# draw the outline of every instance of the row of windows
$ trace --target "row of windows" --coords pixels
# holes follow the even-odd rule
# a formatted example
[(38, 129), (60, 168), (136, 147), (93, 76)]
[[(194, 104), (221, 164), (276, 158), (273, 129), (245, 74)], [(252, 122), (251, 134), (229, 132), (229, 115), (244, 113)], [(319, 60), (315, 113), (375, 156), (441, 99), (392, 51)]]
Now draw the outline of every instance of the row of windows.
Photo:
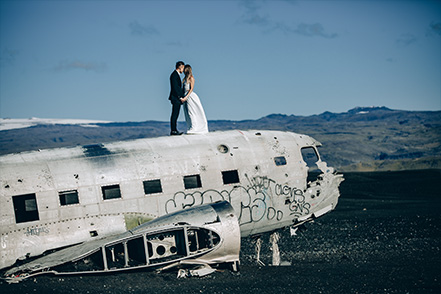
[[(60, 204), (61, 206), (75, 204), (79, 203), (78, 194), (76, 190), (59, 192)], [(160, 178), (155, 180), (143, 181), (144, 194), (148, 195), (153, 194), (162, 193), (162, 186)], [(102, 191), (103, 199), (106, 200), (118, 198), (121, 198), (121, 193), (119, 185), (112, 185), (110, 186), (103, 186)], [(190, 189), (201, 188), (202, 184), (201, 179), (199, 174), (195, 175), (184, 176), (184, 185), (185, 189)], [(224, 184), (232, 184), (239, 183), (239, 176), (237, 170), (233, 170), (222, 172), (222, 178)]]
[[(153, 194), (162, 193), (162, 185), (160, 179), (153, 180), (143, 181), (144, 193), (147, 195)], [(103, 199), (106, 200), (110, 199), (121, 198), (121, 193), (119, 185), (103, 186), (102, 191)], [(195, 175), (184, 176), (183, 180), (185, 189), (193, 189), (202, 187), (201, 175), (197, 174)], [(231, 170), (222, 172), (222, 177), (224, 185), (239, 183), (239, 176), (237, 170)], [(62, 194), (60, 193), (60, 202), (62, 206), (64, 202), (70, 204), (75, 204), (67, 200), (67, 196), (71, 197), (73, 201), (74, 200), (78, 201), (78, 193), (75, 191), (69, 191)], [(63, 201), (61, 198), (63, 196)]]
[[(12, 196), (13, 201), (16, 223), (20, 223), (39, 220), (39, 216), (36, 198), (36, 194), (29, 194), (25, 195)], [(61, 206), (77, 204), (79, 203), (78, 190), (72, 190), (68, 191), (59, 192), (59, 200)], [(120, 187), (117, 183), (116, 185), (105, 186), (101, 187), (103, 198), (105, 200), (121, 198), (121, 192)], [(162, 186), (160, 178), (155, 180), (143, 181), (144, 193), (147, 195), (151, 194), (162, 193)], [(202, 187), (201, 177), (198, 173), (197, 175), (184, 176), (184, 185), (185, 189), (193, 189)], [(222, 172), (223, 184), (230, 184), (239, 183), (239, 177), (237, 169), (236, 170)]]
[[(36, 193), (31, 194), (12, 196), (16, 222), (16, 223), (20, 223), (39, 220), (39, 216), (36, 198)], [(59, 192), (59, 200), (61, 206), (71, 205), (80, 203), (77, 189), (68, 191)], [(122, 198), (120, 187), (118, 184), (101, 187), (103, 200)], [(160, 178), (159, 179), (143, 181), (144, 193), (147, 195), (161, 193), (163, 192)], [(202, 184), (200, 174), (183, 176), (184, 185), (185, 189), (192, 189), (201, 188)], [(228, 171), (222, 171), (222, 177), (223, 183), (224, 185), (240, 183), (238, 172), (237, 170), (232, 170)], [(276, 166), (282, 166), (287, 164), (285, 156), (274, 157), (274, 162)]]

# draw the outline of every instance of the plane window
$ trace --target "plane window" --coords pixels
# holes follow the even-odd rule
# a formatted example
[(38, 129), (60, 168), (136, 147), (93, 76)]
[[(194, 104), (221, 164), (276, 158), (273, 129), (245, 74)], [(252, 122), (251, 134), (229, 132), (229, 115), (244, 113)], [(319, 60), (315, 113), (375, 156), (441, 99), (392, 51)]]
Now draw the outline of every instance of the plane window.
[(286, 158), (283, 156), (278, 156), (280, 157), (275, 157), (274, 159), (276, 166), (280, 166), (288, 164), (287, 163)]
[(67, 205), (78, 204), (79, 203), (78, 192), (79, 191), (73, 190), (71, 191), (69, 191), (59, 192), (60, 205), (65, 206), (63, 205)]
[(102, 187), (103, 199), (106, 200), (110, 199), (121, 198), (121, 193), (119, 185), (112, 185), (110, 186), (106, 186)]
[(184, 176), (184, 183), (185, 189), (191, 189), (198, 188), (202, 187), (200, 175), (193, 175), (189, 176)]
[(316, 163), (319, 159), (317, 154), (314, 148), (312, 147), (306, 147), (301, 149), (302, 156), (304, 161), (307, 165), (309, 168), (314, 167)]
[(39, 220), (39, 216), (36, 198), (36, 194), (28, 194), (26, 195), (12, 196), (13, 201), (16, 223), (20, 223), (34, 221)]
[(228, 153), (229, 149), (228, 146), (222, 144), (218, 146), (219, 153), (220, 152), (226, 154), (224, 153)]
[(143, 182), (145, 195), (146, 194), (150, 194), (161, 193), (162, 191), (161, 180), (157, 179), (159, 180), (151, 180), (145, 181)]
[(237, 170), (232, 170), (230, 171), (223, 171), (222, 174), (223, 182), (226, 186), (226, 184), (231, 184), (238, 183), (240, 182), (238, 172)]

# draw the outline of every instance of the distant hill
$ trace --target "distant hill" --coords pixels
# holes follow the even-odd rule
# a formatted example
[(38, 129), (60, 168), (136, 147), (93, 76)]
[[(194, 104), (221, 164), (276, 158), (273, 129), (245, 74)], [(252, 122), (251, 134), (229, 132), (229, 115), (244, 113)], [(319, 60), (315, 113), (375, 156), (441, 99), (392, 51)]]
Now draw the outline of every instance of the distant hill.
[[(441, 111), (408, 111), (394, 110), (384, 107), (358, 107), (343, 113), (335, 113), (327, 112), (317, 115), (303, 116), (272, 114), (257, 120), (232, 121), (226, 120), (209, 121), (210, 131), (238, 129), (244, 130), (251, 129), (261, 129), (290, 131), (309, 135), (323, 143), (320, 153), (326, 162), (342, 171), (367, 171), (417, 169), (441, 169)], [(51, 123), (34, 123), (31, 127), (2, 130), (0, 120), (0, 154), (4, 154), (23, 151), (107, 142), (168, 135), (169, 131), (169, 123), (156, 121), (108, 123), (55, 124), (52, 119)], [(181, 122), (179, 128), (185, 130), (185, 124)]]

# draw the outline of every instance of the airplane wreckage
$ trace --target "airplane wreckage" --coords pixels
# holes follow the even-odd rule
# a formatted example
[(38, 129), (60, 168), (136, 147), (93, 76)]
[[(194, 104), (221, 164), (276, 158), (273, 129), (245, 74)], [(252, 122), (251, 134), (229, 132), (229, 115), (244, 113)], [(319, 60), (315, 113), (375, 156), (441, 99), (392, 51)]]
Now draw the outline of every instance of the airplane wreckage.
[[(75, 274), (106, 273), (145, 268), (166, 269), (174, 267), (180, 268), (178, 276), (200, 276), (211, 273), (218, 266), (227, 266), (234, 271), (238, 270), (241, 237), (256, 236), (288, 227), (293, 229), (334, 209), (339, 199), (339, 186), (344, 177), (321, 160), (317, 149), (321, 144), (309, 136), (289, 132), (273, 131), (240, 131), (236, 130), (196, 135), (165, 137), (26, 152), (0, 156), (0, 257), (0, 268), (5, 270), (3, 279), (11, 283), (42, 274)], [(317, 168), (319, 173), (310, 173)], [(275, 232), (273, 240), (277, 244)]]

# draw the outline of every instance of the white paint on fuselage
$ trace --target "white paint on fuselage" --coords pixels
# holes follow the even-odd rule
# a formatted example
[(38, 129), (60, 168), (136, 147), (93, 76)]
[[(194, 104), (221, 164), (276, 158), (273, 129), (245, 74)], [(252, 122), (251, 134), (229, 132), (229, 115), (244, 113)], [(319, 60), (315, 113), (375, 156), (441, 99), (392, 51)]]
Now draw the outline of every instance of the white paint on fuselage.
[[(127, 231), (127, 220), (145, 220), (195, 205), (227, 199), (232, 205), (240, 221), (241, 233), (243, 237), (273, 230), (291, 225), (298, 217), (311, 214), (330, 205), (334, 208), (338, 200), (338, 186), (341, 181), (325, 163), (319, 161), (319, 166), (324, 174), (320, 184), (307, 188), (306, 178), (308, 170), (300, 151), (302, 147), (314, 147), (320, 144), (310, 137), (289, 132), (271, 131), (227, 131), (213, 132), (203, 135), (164, 137), (117, 142), (97, 145), (36, 151), (0, 156), (0, 226), (1, 240), (0, 269), (13, 264), (17, 258), (38, 255), (47, 250)], [(38, 220), (16, 223), (13, 196), (35, 194), (38, 211)], [(60, 205), (59, 193), (73, 190), (78, 192), (79, 204)], [(161, 180), (162, 192), (148, 195), (144, 194), (143, 181)], [(102, 186), (119, 185), (121, 198), (103, 200)], [(183, 176), (199, 175), (203, 187), (185, 190)], [(238, 170), (239, 183), (223, 184), (222, 171)], [(285, 157), (286, 165), (276, 165), (274, 157)]]

